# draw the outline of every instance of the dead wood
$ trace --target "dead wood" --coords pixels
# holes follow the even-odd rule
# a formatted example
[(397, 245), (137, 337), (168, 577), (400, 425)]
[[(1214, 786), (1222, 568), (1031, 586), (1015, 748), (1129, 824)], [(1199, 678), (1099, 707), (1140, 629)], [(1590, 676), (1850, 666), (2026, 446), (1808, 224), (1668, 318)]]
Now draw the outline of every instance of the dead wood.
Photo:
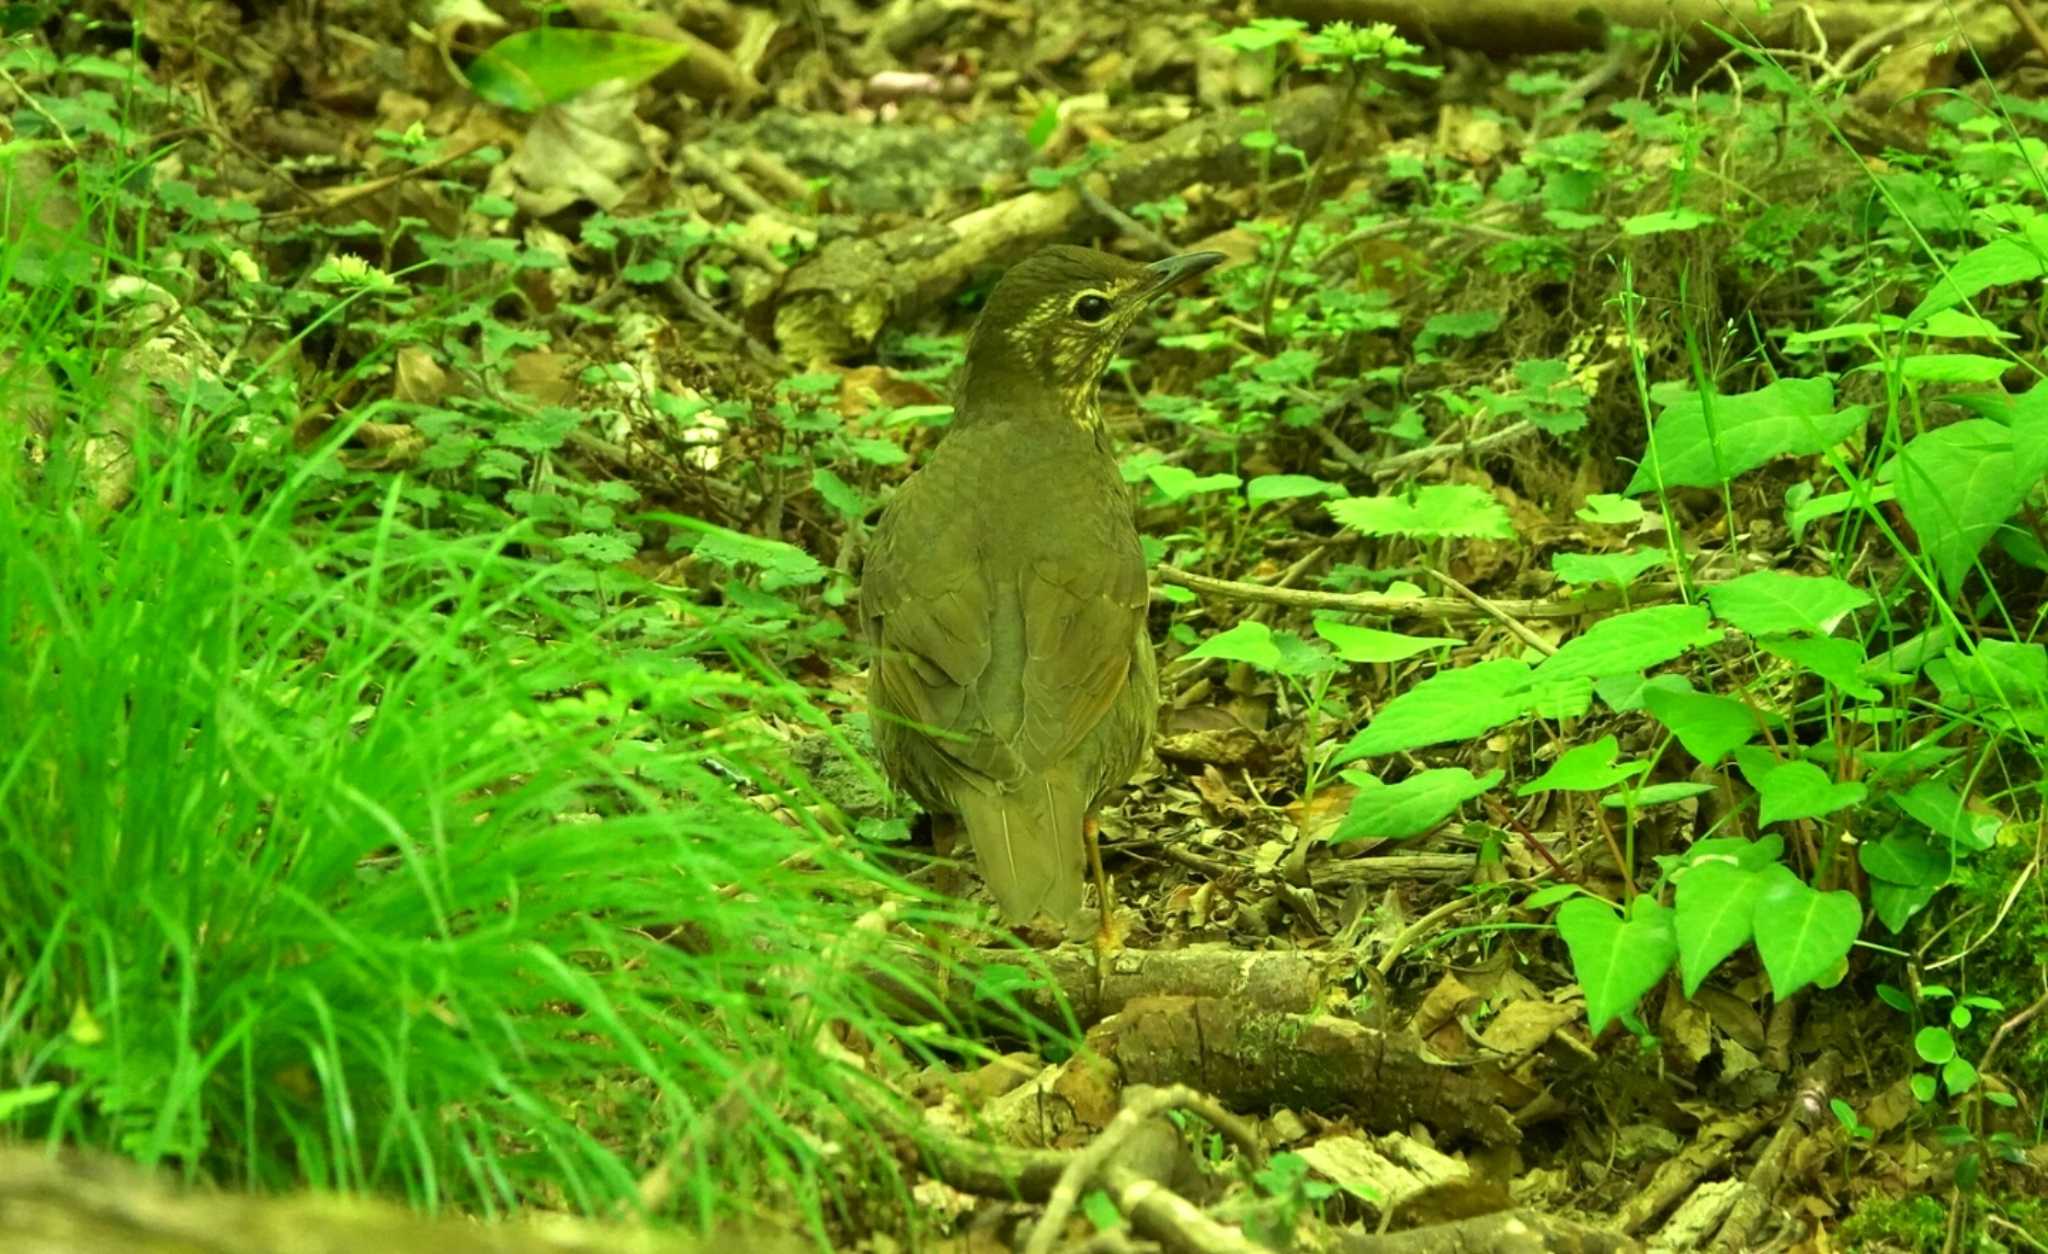
[[(1290, 951), (1255, 952), (1213, 947), (1192, 947), (1180, 950), (1126, 950), (1116, 956), (1105, 971), (1099, 971), (1093, 950), (1059, 949), (1041, 955), (1047, 971), (1081, 1027), (1092, 1026), (1136, 1001), (1163, 996), (1228, 999), (1253, 1009), (1275, 1013), (1305, 1013), (1315, 1007), (1325, 987), (1326, 962), (1309, 953)], [(902, 971), (875, 972), (870, 978), (902, 1006), (928, 1012), (940, 1006), (951, 1016), (970, 1023), (988, 1018), (988, 1007), (976, 989), (963, 981), (944, 978), (935, 961), (914, 957), (908, 966), (921, 988), (939, 992), (939, 1001), (911, 988)], [(1013, 994), (1021, 1010), (1046, 1022), (1064, 1021), (1053, 988), (1021, 988)], [(961, 954), (957, 964), (968, 971), (1021, 963), (1017, 952), (1004, 949), (980, 949)]]
[(1566, 1219), (1524, 1210), (1512, 1210), (1395, 1233), (1370, 1235), (1342, 1234), (1332, 1248), (1340, 1254), (1471, 1254), (1623, 1254), (1643, 1248), (1632, 1239)]
[(1504, 1089), (1494, 1063), (1449, 1063), (1436, 1059), (1414, 1034), (1379, 1030), (1327, 1015), (1272, 1013), (1226, 999), (1164, 997), (1133, 1003), (1089, 1034), (1089, 1045), (1116, 1066), (1122, 1084), (1193, 1084), (1235, 1109), (1293, 1108), (1353, 1116), (1362, 1126), (1382, 1134), (1423, 1122), (1447, 1139), (1468, 1139), (1495, 1146), (1520, 1141), (1520, 1130), (1497, 1098)]
[(482, 1224), (466, 1219), (428, 1219), (381, 1201), (311, 1194), (271, 1197), (172, 1191), (125, 1163), (75, 1153), (52, 1157), (30, 1149), (0, 1149), (0, 1248), (11, 1254), (196, 1254), (353, 1254), (370, 1249), (381, 1254), (693, 1254), (714, 1249), (757, 1252), (809, 1250), (810, 1243), (779, 1232), (729, 1234), (714, 1241), (561, 1217), (532, 1222)]
[[(1074, 188), (1033, 191), (944, 223), (916, 223), (875, 236), (834, 240), (787, 275), (774, 312), (775, 337), (785, 353), (799, 363), (830, 361), (863, 352), (890, 321), (919, 313), (963, 286), (977, 271), (1011, 262), (1045, 244), (1077, 238), (1096, 216)], [(1282, 96), (1258, 119), (1232, 113), (1204, 117), (1115, 154), (1089, 175), (1102, 199), (1117, 206), (1158, 199), (1197, 183), (1228, 185), (1249, 182), (1269, 173), (1259, 155), (1239, 142), (1249, 132), (1268, 128), (1313, 159), (1335, 132), (1341, 93), (1319, 85)]]
[[(1766, 15), (1753, 6), (1740, 6), (1739, 23), (1725, 0), (1608, 0), (1595, 8), (1576, 0), (1266, 0), (1261, 9), (1310, 22), (1391, 23), (1405, 32), (1445, 44), (1493, 52), (1522, 54), (1600, 47), (1610, 24), (1649, 30), (1684, 30), (1686, 43), (1704, 52), (1719, 53), (1727, 48), (1709, 26), (1729, 31), (1767, 47), (1809, 47), (1816, 29), (1836, 49), (1896, 27), (1903, 36), (1917, 21), (1945, 31), (1952, 28), (1959, 15), (1947, 5), (1821, 0), (1806, 4), (1777, 6)], [(1995, 57), (2021, 36), (2010, 15), (1979, 4), (1966, 26), (1979, 55)]]

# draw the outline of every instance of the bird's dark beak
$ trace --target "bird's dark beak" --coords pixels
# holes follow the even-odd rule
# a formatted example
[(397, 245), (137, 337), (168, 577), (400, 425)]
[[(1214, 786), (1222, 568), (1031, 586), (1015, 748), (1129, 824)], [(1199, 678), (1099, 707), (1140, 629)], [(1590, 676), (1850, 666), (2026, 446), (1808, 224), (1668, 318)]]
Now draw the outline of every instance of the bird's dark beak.
[(1146, 268), (1151, 276), (1146, 295), (1151, 295), (1163, 292), (1208, 271), (1226, 259), (1225, 253), (1214, 251), (1200, 251), (1173, 256), (1149, 264)]

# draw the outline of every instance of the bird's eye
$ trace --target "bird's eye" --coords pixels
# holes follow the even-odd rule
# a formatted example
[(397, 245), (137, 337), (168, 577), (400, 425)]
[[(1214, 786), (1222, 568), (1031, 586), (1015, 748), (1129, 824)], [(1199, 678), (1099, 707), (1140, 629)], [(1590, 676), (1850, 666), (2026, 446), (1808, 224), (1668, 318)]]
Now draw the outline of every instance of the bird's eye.
[(1087, 292), (1077, 297), (1072, 306), (1072, 314), (1082, 322), (1090, 324), (1099, 323), (1109, 316), (1112, 308), (1111, 302), (1103, 295), (1093, 292)]

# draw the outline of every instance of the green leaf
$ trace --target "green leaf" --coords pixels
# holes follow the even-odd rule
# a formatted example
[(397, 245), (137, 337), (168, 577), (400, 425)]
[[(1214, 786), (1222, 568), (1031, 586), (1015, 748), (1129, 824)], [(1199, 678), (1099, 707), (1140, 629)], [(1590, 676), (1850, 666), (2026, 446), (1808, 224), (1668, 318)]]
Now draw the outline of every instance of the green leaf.
[(1769, 881), (1759, 897), (1754, 917), (1755, 943), (1776, 997), (1781, 1001), (1825, 976), (1844, 961), (1861, 930), (1862, 910), (1854, 895), (1847, 892), (1820, 893), (1803, 882), (1788, 868), (1779, 865), (1764, 872)]
[(811, 483), (813, 489), (842, 520), (850, 522), (865, 515), (868, 503), (855, 488), (828, 467), (818, 467), (813, 471)]
[(1188, 659), (1213, 658), (1244, 662), (1268, 671), (1277, 671), (1283, 661), (1271, 630), (1265, 623), (1247, 618), (1226, 630), (1208, 638), (1183, 656)]
[(1341, 499), (1327, 503), (1326, 509), (1334, 520), (1367, 536), (1405, 536), (1429, 539), (1463, 537), (1510, 540), (1516, 535), (1506, 509), (1486, 491), (1474, 485), (1440, 484), (1420, 487), (1408, 495)]
[(1688, 392), (1666, 407), (1653, 425), (1649, 458), (1639, 465), (1625, 491), (1630, 496), (1678, 486), (1715, 487), (1776, 458), (1816, 454), (1861, 432), (1869, 415), (1863, 405), (1833, 412), (1833, 385), (1823, 378), (1785, 378), (1751, 393), (1718, 395), (1713, 398), (1711, 423), (1699, 393)]
[(1752, 636), (1800, 632), (1824, 636), (1830, 634), (1840, 618), (1872, 603), (1871, 595), (1837, 578), (1797, 575), (1775, 570), (1760, 570), (1715, 586), (1706, 595), (1716, 616)]
[(1649, 762), (1639, 760), (1617, 763), (1618, 739), (1610, 734), (1596, 742), (1568, 750), (1540, 776), (1516, 789), (1515, 796), (1522, 797), (1549, 790), (1586, 791), (1603, 791), (1648, 770)]
[(1638, 548), (1626, 553), (1586, 554), (1557, 553), (1552, 556), (1552, 568), (1564, 583), (1574, 586), (1599, 583), (1608, 583), (1625, 588), (1646, 571), (1669, 565), (1669, 554), (1661, 549)]
[(1983, 852), (1993, 847), (2000, 824), (1997, 816), (1972, 812), (1967, 807), (1965, 797), (1940, 780), (1924, 780), (1904, 793), (1891, 795), (1893, 805), (1949, 842), (1965, 850)]
[(1566, 943), (1575, 972), (1586, 997), (1589, 1029), (1596, 1038), (1612, 1020), (1629, 1011), (1668, 972), (1678, 951), (1673, 914), (1645, 895), (1635, 899), (1632, 916), (1624, 921), (1609, 904), (1590, 897), (1578, 897), (1559, 908), (1557, 929)]
[(1914, 1050), (1922, 1061), (1935, 1065), (1941, 1065), (1956, 1057), (1956, 1046), (1952, 1035), (1944, 1028), (1937, 1026), (1921, 1028), (1914, 1036)]
[(1340, 658), (1351, 663), (1386, 663), (1403, 660), (1424, 652), (1464, 643), (1462, 639), (1446, 637), (1418, 637), (1342, 623), (1331, 619), (1319, 618), (1313, 624), (1316, 633), (1331, 644)]
[(1499, 658), (1436, 674), (1395, 697), (1331, 759), (1332, 766), (1364, 757), (1475, 737), (1520, 717), (1529, 708), (1529, 668), (1517, 659)]
[(1760, 648), (1768, 654), (1782, 658), (1819, 677), (1845, 695), (1864, 701), (1875, 701), (1883, 698), (1883, 693), (1863, 677), (1861, 670), (1867, 660), (1863, 646), (1857, 640), (1828, 637), (1766, 639), (1758, 641)]
[(1691, 866), (1677, 879), (1674, 899), (1675, 921), (1683, 993), (1691, 998), (1709, 973), (1752, 938), (1756, 905), (1768, 881), (1762, 874), (1729, 863), (1714, 861)]
[(1476, 339), (1495, 331), (1504, 321), (1504, 312), (1497, 310), (1480, 310), (1468, 312), (1436, 314), (1427, 319), (1416, 340), (1417, 352), (1430, 353), (1444, 339)]
[(1880, 470), (1880, 478), (1895, 485), (1898, 503), (1948, 590), (1954, 591), (1969, 571), (1984, 543), (2018, 508), (2034, 484), (2022, 480), (2015, 457), (2013, 431), (1990, 419), (1966, 419), (1917, 436)]
[(465, 73), (470, 87), (486, 102), (517, 110), (531, 111), (566, 100), (598, 84), (616, 79), (638, 85), (688, 55), (681, 43), (618, 32), (578, 28), (542, 27), (508, 36), (477, 57)]
[(1342, 496), (1346, 490), (1341, 485), (1307, 475), (1293, 474), (1274, 474), (1255, 477), (1244, 486), (1248, 503), (1255, 506), (1279, 500), (1295, 499), (1317, 495)]
[(716, 562), (729, 569), (740, 566), (754, 566), (762, 572), (761, 588), (767, 592), (821, 582), (827, 573), (826, 568), (808, 553), (789, 544), (697, 522), (701, 531), (692, 548), (699, 557)]
[(1539, 664), (1535, 673), (1546, 680), (1574, 677), (1598, 678), (1609, 675), (1643, 670), (1680, 656), (1690, 648), (1719, 643), (1720, 633), (1710, 628), (1706, 607), (1680, 604), (1648, 607), (1603, 619)]
[(1168, 502), (1177, 502), (1195, 495), (1235, 490), (1242, 482), (1238, 476), (1226, 473), (1203, 476), (1184, 467), (1161, 464), (1147, 467), (1145, 471), (1146, 476)]
[(1637, 527), (1648, 517), (1647, 512), (1639, 502), (1622, 495), (1597, 493), (1589, 495), (1586, 505), (1575, 512), (1575, 516), (1584, 521), (1597, 525)]
[(1818, 766), (1804, 761), (1793, 761), (1782, 764), (1757, 781), (1760, 803), (1759, 823), (1765, 824), (1821, 817), (1861, 803), (1868, 794), (1867, 786), (1857, 781), (1836, 781)]
[(1704, 766), (1713, 766), (1722, 760), (1731, 750), (1755, 737), (1762, 730), (1756, 713), (1742, 701), (1723, 696), (1651, 685), (1642, 692), (1644, 707), (1677, 738), (1687, 751)]
[[(1964, 304), (1991, 286), (2030, 281), (2048, 274), (2048, 262), (2039, 239), (2026, 240), (2016, 237), (1995, 239), (1951, 263), (1932, 291), (1905, 318), (1909, 326), (1932, 316), (1935, 312)], [(2030, 225), (2030, 233), (2038, 236), (2040, 225), (2038, 221)]]
[(1332, 844), (1361, 839), (1402, 839), (1427, 832), (1451, 816), (1463, 802), (1483, 794), (1500, 782), (1504, 773), (1498, 769), (1478, 778), (1462, 768), (1437, 768), (1418, 772), (1394, 784), (1387, 784), (1365, 771), (1345, 771), (1341, 775), (1359, 789), (1345, 817), (1329, 839)]
[(2017, 363), (2007, 359), (1973, 354), (1948, 353), (1908, 355), (1899, 359), (1901, 377), (1907, 381), (1918, 383), (1968, 383), (1977, 384), (1994, 382)]
[(1719, 221), (1712, 215), (1693, 210), (1681, 208), (1672, 210), (1636, 215), (1624, 219), (1622, 225), (1625, 235), (1640, 236), (1690, 231)]

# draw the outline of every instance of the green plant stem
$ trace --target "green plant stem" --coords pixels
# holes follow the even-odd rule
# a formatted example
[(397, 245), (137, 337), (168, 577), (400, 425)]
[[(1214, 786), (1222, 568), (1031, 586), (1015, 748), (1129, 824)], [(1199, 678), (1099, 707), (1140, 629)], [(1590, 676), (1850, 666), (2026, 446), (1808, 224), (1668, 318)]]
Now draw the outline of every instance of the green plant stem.
[[(1261, 298), (1259, 324), (1262, 334), (1269, 343), (1272, 338), (1271, 318), (1280, 275), (1288, 261), (1315, 203), (1322, 168), (1337, 144), (1325, 143), (1310, 168), (1286, 236), (1269, 270)], [(1341, 128), (1364, 80), (1363, 68), (1355, 61), (1348, 69), (1345, 93), (1334, 115), (1334, 124)]]

